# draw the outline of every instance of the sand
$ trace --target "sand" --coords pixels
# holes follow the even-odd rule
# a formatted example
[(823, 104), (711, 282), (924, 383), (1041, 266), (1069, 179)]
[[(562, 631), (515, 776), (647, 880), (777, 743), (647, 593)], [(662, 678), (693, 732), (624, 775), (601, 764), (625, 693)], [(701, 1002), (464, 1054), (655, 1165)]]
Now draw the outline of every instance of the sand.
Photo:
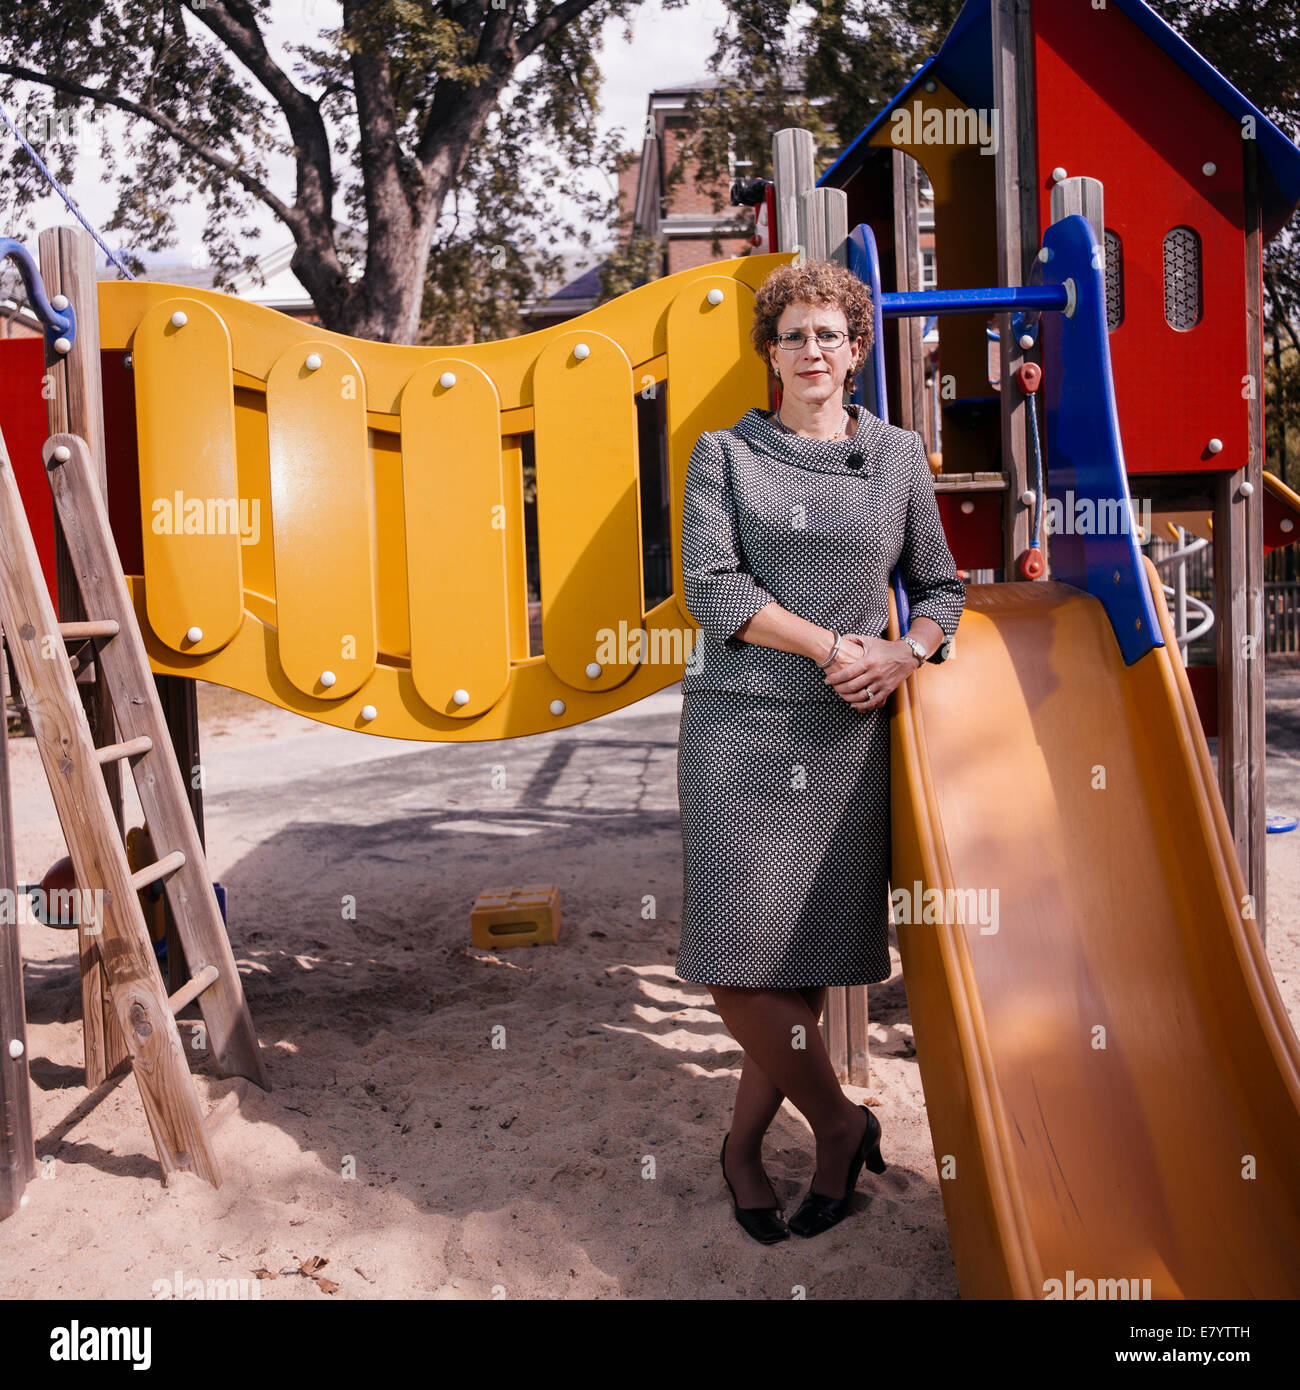
[[(433, 745), (387, 741), (321, 726), (232, 692), (199, 685), (210, 868), (229, 893), (230, 932), (274, 1085), (270, 1094), (197, 1066), (205, 1104), (239, 1086), (245, 1098), (216, 1140), (225, 1183), (216, 1191), (187, 1173), (164, 1188), (133, 1079), (117, 1079), (89, 1098), (82, 1085), (78, 976), (68, 933), (23, 927), (36, 1142), (43, 1169), (20, 1212), (0, 1226), (0, 1297), (152, 1298), (182, 1287), (271, 1299), (414, 1298), (792, 1298), (954, 1299), (958, 1294), (896, 947), (894, 976), (870, 992), (872, 1083), (848, 1095), (876, 1103), (888, 1172), (862, 1176), (855, 1215), (819, 1239), (759, 1247), (734, 1226), (717, 1164), (740, 1061), (704, 990), (673, 977), (681, 894), (675, 759), (679, 688), (578, 729), (491, 744)], [(563, 912), (560, 945), (489, 953), (469, 946), (468, 907), (481, 890), (535, 882), (558, 884)], [(1269, 956), (1293, 1021), (1300, 1017), (1300, 833), (1269, 836)], [(65, 849), (33, 741), (10, 740), (20, 881), (36, 879)], [(1300, 665), (1269, 663), (1269, 806), (1300, 811)], [(785, 1105), (767, 1138), (766, 1166), (788, 1210), (797, 1204), (812, 1173), (812, 1140), (802, 1116)], [(344, 917), (344, 895), (356, 896), (356, 921)]]

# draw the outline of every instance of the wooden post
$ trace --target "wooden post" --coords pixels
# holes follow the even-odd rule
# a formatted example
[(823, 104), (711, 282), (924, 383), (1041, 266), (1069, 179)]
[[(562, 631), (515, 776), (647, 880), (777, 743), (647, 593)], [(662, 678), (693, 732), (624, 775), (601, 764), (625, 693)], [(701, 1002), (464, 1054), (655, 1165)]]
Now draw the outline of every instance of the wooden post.
[(799, 241), (810, 258), (829, 260), (847, 268), (848, 261), (847, 195), (840, 189), (814, 188), (801, 193), (797, 204)]
[[(1263, 470), (1265, 450), (1264, 415), (1263, 305), (1261, 202), (1258, 142), (1242, 141), (1244, 162), (1247, 346), (1247, 371), (1255, 385), (1253, 398), (1248, 400), (1248, 454), (1244, 474), (1250, 489), (1244, 500), (1244, 569), (1248, 641), (1243, 684), (1237, 691), (1245, 707), (1246, 821), (1246, 856), (1240, 860), (1255, 907), (1257, 925), (1263, 939), (1267, 936), (1266, 887), (1267, 876), (1265, 671), (1266, 647), (1264, 608)], [(1220, 758), (1221, 785), (1225, 762)]]
[(14, 1214), (21, 1202), (24, 1190), (36, 1171), (31, 1110), (22, 967), (16, 897), (16, 874), (11, 799), (8, 770), (7, 721), (2, 715), (8, 692), (8, 661), (0, 651), (0, 887), (13, 910), (0, 910), (0, 1220)]
[[(199, 731), (197, 708), (197, 682), (190, 678), (155, 673), (153, 678), (182, 777), (200, 842), (206, 848), (203, 812), (203, 793), (192, 770), (200, 764)], [(190, 979), (190, 972), (169, 899), (164, 898), (169, 993), (174, 993)]]
[(799, 196), (814, 187), (815, 140), (810, 131), (799, 128), (788, 128), (777, 132), (773, 139), (774, 197), (777, 221), (777, 250), (782, 252), (795, 251), (801, 247), (799, 228)]
[[(48, 407), (49, 433), (74, 433), (85, 439), (97, 471), (101, 492), (107, 495), (97, 287), (94, 240), (80, 228), (58, 227), (41, 231), (38, 240), (39, 265), (48, 296), (65, 295), (76, 315), (76, 337), (71, 352), (59, 355), (46, 346), (47, 378), (52, 387)], [(129, 1060), (114, 1011), (107, 999), (101, 966), (93, 939), (78, 931), (82, 992), (83, 1038), (87, 1089), (93, 1089)], [(57, 611), (60, 622), (81, 620), (87, 617), (59, 519), (55, 515)], [(96, 668), (93, 681), (78, 685), (93, 739), (98, 747), (116, 741), (111, 701)], [(123, 816), (120, 764), (112, 763), (102, 768), (108, 797), (120, 830)]]
[[(995, 104), (1000, 124), (996, 155), (998, 283), (1010, 287), (1023, 285), (1025, 270), (1039, 247), (1037, 197), (1036, 110), (1034, 91), (1033, 41), (1029, 0), (992, 0), (992, 62)], [(1020, 500), (1028, 485), (1029, 427), (1025, 400), (1012, 378), (1023, 361), (1023, 351), (1012, 337), (1010, 313), (998, 314), (1003, 468), (1009, 477), (1005, 497), (1003, 579), (1017, 580), (1016, 560), (1030, 542), (1033, 511)]]
[(1257, 143), (1243, 140), (1247, 372), (1255, 386), (1246, 400), (1248, 427), (1246, 460), (1241, 468), (1214, 474), (1214, 519), (1212, 539), (1215, 596), (1218, 727), (1217, 757), (1219, 785), (1239, 861), (1253, 900), (1256, 927), (1266, 939), (1266, 826), (1263, 577), (1262, 477), (1264, 444), (1263, 423), (1262, 247), (1259, 169)]
[[(807, 258), (828, 259), (847, 265), (847, 196), (840, 190), (813, 188), (815, 143), (810, 132), (796, 128), (776, 133), (773, 160), (779, 251), (801, 250)], [(829, 988), (821, 1026), (824, 1042), (837, 1078), (842, 1082), (863, 1086), (869, 1083), (867, 988)]]
[[(892, 153), (892, 177), (894, 198), (893, 225), (895, 256), (895, 289), (901, 292), (915, 292), (921, 289), (920, 259), (919, 184), (916, 161), (902, 150), (894, 149)], [(925, 378), (923, 338), (924, 320), (917, 315), (896, 320), (900, 415), (896, 425), (921, 433), (931, 451), (936, 447), (926, 420), (925, 403)]]

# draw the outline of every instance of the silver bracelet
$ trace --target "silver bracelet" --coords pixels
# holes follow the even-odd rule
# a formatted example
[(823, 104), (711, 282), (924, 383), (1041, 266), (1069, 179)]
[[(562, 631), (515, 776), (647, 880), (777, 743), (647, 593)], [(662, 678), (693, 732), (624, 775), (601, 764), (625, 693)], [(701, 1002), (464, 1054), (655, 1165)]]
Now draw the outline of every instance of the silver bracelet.
[(835, 639), (832, 649), (826, 660), (817, 664), (820, 669), (826, 669), (834, 658), (838, 650), (843, 637), (838, 630), (832, 629)]

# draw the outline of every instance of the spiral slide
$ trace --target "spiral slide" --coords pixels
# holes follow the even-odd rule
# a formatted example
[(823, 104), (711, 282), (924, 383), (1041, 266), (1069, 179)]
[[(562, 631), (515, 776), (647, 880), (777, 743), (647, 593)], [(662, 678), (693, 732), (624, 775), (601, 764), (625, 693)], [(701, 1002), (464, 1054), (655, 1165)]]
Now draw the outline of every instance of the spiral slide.
[(900, 686), (893, 725), (894, 886), (923, 899), (926, 889), (955, 890), (944, 922), (897, 926), (905, 980), (955, 1262), (963, 1295), (975, 1298), (1300, 1298), (1300, 1046), (1267, 964), (1156, 571), (1143, 561), (1165, 642), (1126, 666), (1099, 600), (1061, 582), (970, 586), (953, 659)]

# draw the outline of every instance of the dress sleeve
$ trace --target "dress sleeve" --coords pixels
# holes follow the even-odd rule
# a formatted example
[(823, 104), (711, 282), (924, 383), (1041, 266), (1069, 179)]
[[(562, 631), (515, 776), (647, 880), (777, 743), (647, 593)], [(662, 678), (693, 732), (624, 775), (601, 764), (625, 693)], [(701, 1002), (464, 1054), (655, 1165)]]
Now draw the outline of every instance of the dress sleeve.
[(910, 471), (910, 487), (905, 536), (899, 562), (909, 606), (909, 623), (922, 615), (935, 621), (945, 633), (945, 640), (929, 659), (930, 663), (945, 660), (954, 654), (953, 639), (964, 607), (965, 587), (958, 574), (940, 519), (932, 476), (920, 435), (914, 432), (915, 446)]
[(715, 433), (702, 433), (690, 455), (685, 481), (681, 546), (684, 602), (688, 611), (706, 633), (734, 651), (746, 642), (733, 634), (766, 605), (776, 600), (755, 581), (744, 564), (723, 446)]

